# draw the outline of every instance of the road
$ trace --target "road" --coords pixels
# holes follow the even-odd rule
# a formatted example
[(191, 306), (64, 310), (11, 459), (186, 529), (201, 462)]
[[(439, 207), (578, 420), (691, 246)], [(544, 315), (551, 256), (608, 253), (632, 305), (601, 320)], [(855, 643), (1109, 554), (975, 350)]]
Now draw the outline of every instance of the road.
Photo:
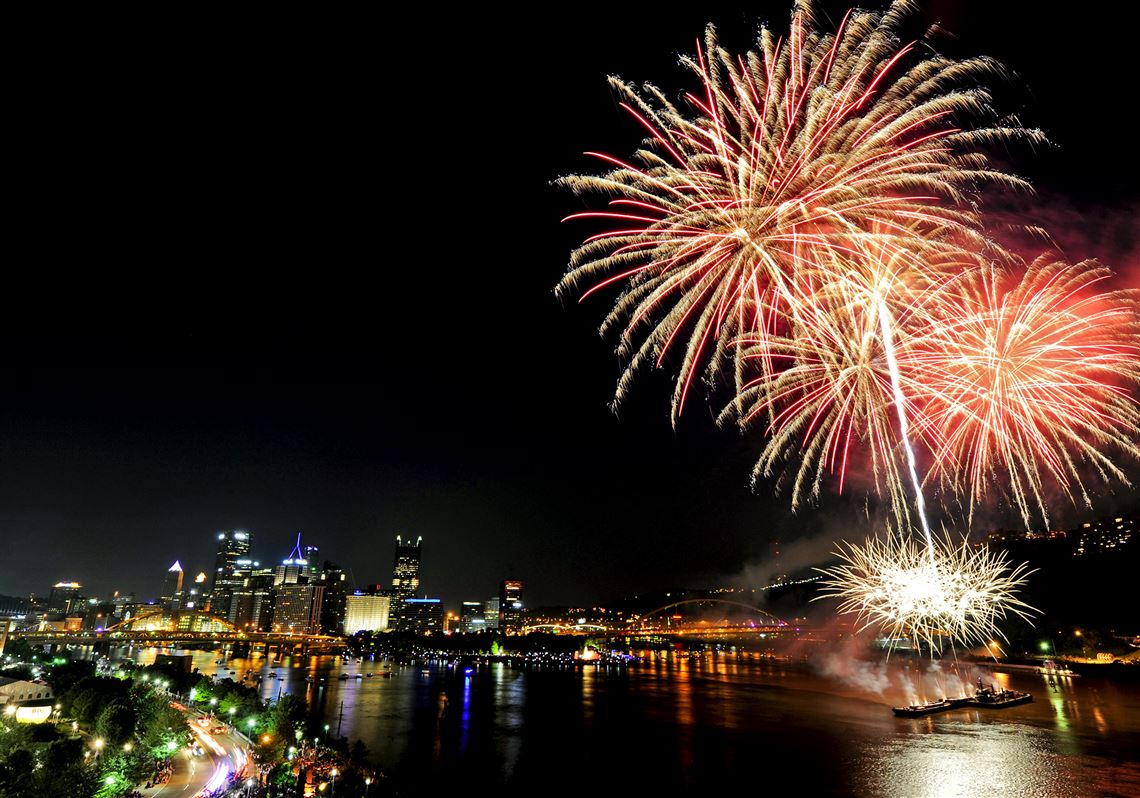
[[(231, 773), (244, 773), (249, 766), (248, 747), (244, 740), (227, 732), (212, 734), (198, 723), (201, 714), (193, 711), (187, 711), (189, 726), (204, 755), (198, 757), (187, 747), (181, 748), (173, 759), (173, 775), (167, 783), (140, 791), (145, 798), (193, 798), (210, 794), (229, 783)], [(225, 725), (215, 720), (210, 726)]]

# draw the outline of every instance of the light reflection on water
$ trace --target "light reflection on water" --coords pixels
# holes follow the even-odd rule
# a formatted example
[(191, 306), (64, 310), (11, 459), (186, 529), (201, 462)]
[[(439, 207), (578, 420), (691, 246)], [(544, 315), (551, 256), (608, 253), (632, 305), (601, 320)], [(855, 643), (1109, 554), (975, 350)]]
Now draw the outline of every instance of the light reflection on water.
[[(893, 718), (889, 706), (909, 702), (907, 683), (921, 692), (952, 694), (977, 678), (974, 673), (934, 673), (925, 665), (891, 664), (893, 692), (875, 695), (794, 668), (719, 657), (657, 657), (627, 669), (590, 666), (515, 670), (502, 664), (484, 665), (468, 678), (439, 663), (393, 666), (393, 678), (351, 678), (388, 667), (383, 662), (343, 663), (332, 657), (216, 662), (217, 652), (192, 652), (201, 672), (240, 675), (249, 667), (262, 676), (259, 691), (264, 699), (287, 693), (304, 694), (332, 733), (362, 739), (395, 788), (460, 786), (473, 783), (546, 788), (575, 769), (596, 779), (614, 779), (638, 788), (731, 787), (745, 777), (766, 782), (778, 772), (791, 778), (804, 794), (874, 796), (1140, 796), (1140, 685), (1089, 678), (1049, 681), (1034, 674), (992, 674), (984, 678), (1003, 687), (1033, 692), (1035, 703), (1005, 710), (959, 710), (918, 719)], [(141, 662), (153, 661), (152, 649), (136, 653)]]

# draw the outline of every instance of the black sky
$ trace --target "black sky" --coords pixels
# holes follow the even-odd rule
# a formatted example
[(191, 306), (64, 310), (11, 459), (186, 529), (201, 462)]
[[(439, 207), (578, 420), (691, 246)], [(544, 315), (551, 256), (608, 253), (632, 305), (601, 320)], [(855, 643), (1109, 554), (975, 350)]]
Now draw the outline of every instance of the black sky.
[[(505, 575), (525, 579), (530, 604), (598, 600), (659, 585), (716, 582), (767, 556), (772, 541), (836, 536), (858, 523), (858, 499), (844, 496), (793, 516), (769, 486), (748, 489), (758, 442), (717, 430), (700, 404), (671, 430), (665, 379), (647, 379), (618, 417), (607, 408), (618, 372), (612, 341), (597, 337), (604, 302), (562, 307), (551, 293), (583, 228), (559, 223), (579, 202), (548, 184), (560, 174), (596, 168), (581, 151), (629, 152), (640, 138), (604, 84), (607, 73), (654, 82), (672, 92), (692, 84), (675, 62), (712, 19), (731, 46), (745, 46), (758, 21), (786, 25), (787, 4), (700, 5), (656, 17), (646, 6), (573, 5), (515, 17), (485, 6), (444, 14), (437, 5), (370, 18), (68, 19), (28, 27), (6, 115), (12, 207), (0, 341), (6, 365), (0, 411), (0, 594), (42, 593), (56, 580), (73, 577), (95, 592), (119, 589), (154, 595), (171, 560), (207, 570), (216, 529), (250, 529), (263, 562), (286, 556), (297, 531), (365, 583), (389, 580), (394, 535), (424, 535), (423, 586), (450, 601), (489, 597)], [(1040, 153), (1011, 152), (1011, 163), (1040, 187), (1040, 208), (1071, 257), (1098, 256), (1138, 277), (1137, 210), (1135, 11), (1040, 12), (1038, 3), (935, 2), (925, 16), (950, 31), (940, 48), (955, 55), (993, 54), (1020, 75), (1001, 90), (1003, 107), (1047, 132), (1057, 147)], [(1097, 504), (1104, 513), (1138, 506), (1136, 493), (1121, 490)]]

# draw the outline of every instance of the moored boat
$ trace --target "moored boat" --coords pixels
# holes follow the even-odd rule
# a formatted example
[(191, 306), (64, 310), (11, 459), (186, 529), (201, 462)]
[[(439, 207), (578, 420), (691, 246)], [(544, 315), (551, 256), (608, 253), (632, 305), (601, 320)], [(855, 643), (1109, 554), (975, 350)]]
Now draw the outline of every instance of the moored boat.
[(996, 689), (992, 687), (984, 687), (977, 690), (974, 697), (967, 700), (967, 705), (971, 707), (978, 707), (1000, 709), (1033, 702), (1032, 694), (1006, 689)]
[(944, 698), (938, 701), (921, 704), (914, 704), (902, 707), (893, 707), (892, 710), (895, 715), (901, 717), (919, 717), (965, 706), (970, 699), (965, 697), (957, 698)]

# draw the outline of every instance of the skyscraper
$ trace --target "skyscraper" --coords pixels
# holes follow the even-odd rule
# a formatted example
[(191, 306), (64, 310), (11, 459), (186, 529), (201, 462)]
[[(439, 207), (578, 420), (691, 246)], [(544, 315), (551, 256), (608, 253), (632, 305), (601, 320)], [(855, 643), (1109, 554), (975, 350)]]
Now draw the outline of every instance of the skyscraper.
[(183, 591), (184, 573), (180, 562), (176, 560), (170, 567), (165, 575), (160, 603), (164, 611), (171, 612), (179, 609)]
[(523, 585), (522, 580), (506, 579), (500, 583), (500, 628), (505, 632), (517, 633), (521, 631), (524, 607), (522, 595)]
[(228, 620), (238, 628), (244, 631), (267, 631), (271, 628), (274, 604), (273, 592), (275, 575), (273, 567), (262, 567), (255, 561), (244, 559), (238, 561), (238, 568), (234, 575), (242, 577), (242, 588), (235, 589)]
[(484, 625), (487, 630), (498, 630), (500, 627), (500, 599), (496, 597), (488, 599), (484, 602)]
[(422, 536), (417, 538), (414, 544), (402, 542), (402, 538), (398, 534), (393, 573), (392, 588), (393, 597), (399, 601), (415, 597), (419, 589), (419, 573), (421, 557)]
[(410, 618), (404, 619), (409, 610), (404, 601), (415, 597), (419, 589), (419, 571), (421, 559), (422, 536), (417, 538), (415, 543), (404, 543), (398, 534), (394, 562), (392, 583), (390, 594), (392, 598), (389, 623), (392, 628), (403, 631), (407, 625), (405, 621), (411, 622)]
[(460, 620), (460, 631), (467, 633), (475, 633), (483, 631), (487, 628), (484, 616), (484, 607), (482, 602), (476, 601), (462, 601)]
[(301, 541), (301, 534), (298, 533), (295, 545), (288, 557), (283, 560), (281, 564), (274, 569), (274, 585), (306, 584), (319, 578), (320, 570), (314, 561), (310, 559), (309, 555), (316, 556), (318, 552), (317, 546), (306, 546), (302, 548)]
[(333, 562), (325, 560), (321, 572), (319, 581), (325, 588), (322, 604), (321, 617), (321, 627), (323, 632), (327, 634), (341, 634), (345, 620), (346, 600), (348, 589), (348, 585), (345, 571)]
[(213, 614), (226, 618), (230, 615), (233, 592), (242, 586), (242, 577), (234, 575), (238, 567), (237, 560), (248, 558), (252, 536), (245, 531), (236, 530), (231, 532), (219, 532), (217, 554), (211, 589), (211, 601), (210, 608)]
[(277, 632), (300, 634), (316, 634), (320, 632), (320, 618), (324, 587), (320, 584), (298, 584), (283, 584), (275, 588), (275, 602), (272, 629)]
[(73, 606), (79, 599), (80, 584), (76, 582), (67, 582), (61, 581), (53, 586), (49, 595), (46, 609), (49, 614), (65, 615), (73, 610)]

